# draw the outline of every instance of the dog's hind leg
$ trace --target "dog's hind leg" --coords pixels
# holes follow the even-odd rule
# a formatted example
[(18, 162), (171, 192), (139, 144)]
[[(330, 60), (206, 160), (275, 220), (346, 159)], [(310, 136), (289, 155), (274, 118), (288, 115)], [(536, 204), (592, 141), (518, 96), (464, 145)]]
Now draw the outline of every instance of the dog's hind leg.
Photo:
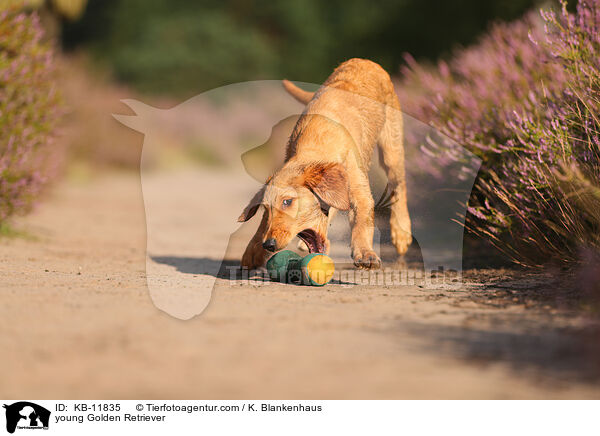
[(392, 241), (399, 255), (404, 255), (412, 241), (411, 223), (407, 205), (407, 198), (405, 174), (403, 135), (403, 122), (399, 104), (395, 95), (391, 99), (393, 104), (386, 106), (386, 119), (378, 141), (380, 156), (380, 161), (387, 174), (390, 193), (390, 205), (391, 211), (390, 224)]

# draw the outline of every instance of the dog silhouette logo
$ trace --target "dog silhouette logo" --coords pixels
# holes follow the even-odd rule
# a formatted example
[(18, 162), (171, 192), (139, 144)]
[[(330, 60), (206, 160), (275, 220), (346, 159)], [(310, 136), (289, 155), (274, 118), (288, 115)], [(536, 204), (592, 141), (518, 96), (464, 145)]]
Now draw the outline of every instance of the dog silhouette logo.
[(10, 433), (14, 433), (16, 429), (48, 429), (51, 412), (45, 408), (34, 403), (25, 401), (21, 401), (8, 405), (2, 405), (6, 410), (6, 430)]

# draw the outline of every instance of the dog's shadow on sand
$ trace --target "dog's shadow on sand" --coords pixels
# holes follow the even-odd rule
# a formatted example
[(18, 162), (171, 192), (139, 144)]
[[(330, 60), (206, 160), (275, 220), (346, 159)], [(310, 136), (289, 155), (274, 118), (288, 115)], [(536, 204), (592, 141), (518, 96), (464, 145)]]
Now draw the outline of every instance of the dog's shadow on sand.
[[(203, 257), (160, 256), (150, 256), (151, 260), (157, 263), (174, 267), (180, 273), (196, 275), (209, 275), (216, 278), (225, 280), (234, 281), (246, 280), (250, 281), (259, 282), (271, 281), (265, 268), (253, 270), (242, 269), (239, 260), (221, 260)], [(334, 279), (329, 284), (352, 285), (357, 285), (355, 283)]]
[(178, 272), (186, 274), (199, 275), (209, 275), (216, 278), (234, 281), (244, 279), (263, 281), (268, 279), (260, 276), (260, 270), (253, 271), (243, 270), (238, 260), (226, 260), (203, 257), (160, 256), (149, 256), (154, 262), (175, 267)]

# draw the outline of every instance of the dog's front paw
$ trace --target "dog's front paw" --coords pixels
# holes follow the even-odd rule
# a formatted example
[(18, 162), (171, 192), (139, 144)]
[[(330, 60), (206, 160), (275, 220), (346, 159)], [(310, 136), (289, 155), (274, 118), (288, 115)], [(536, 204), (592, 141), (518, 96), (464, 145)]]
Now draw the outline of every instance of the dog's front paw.
[(354, 264), (359, 268), (370, 269), (377, 269), (381, 267), (381, 261), (377, 255), (373, 250), (369, 249), (356, 249), (353, 253)]
[(242, 257), (241, 266), (250, 270), (256, 269), (263, 266), (265, 264), (267, 253), (260, 243), (250, 243), (247, 247)]

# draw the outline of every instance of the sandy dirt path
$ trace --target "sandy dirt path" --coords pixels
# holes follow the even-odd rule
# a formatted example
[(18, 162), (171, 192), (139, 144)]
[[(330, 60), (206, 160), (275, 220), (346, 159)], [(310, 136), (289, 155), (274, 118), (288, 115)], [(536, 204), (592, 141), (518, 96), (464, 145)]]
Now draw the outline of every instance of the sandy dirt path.
[[(342, 287), (336, 284), (318, 288), (277, 285), (242, 285), (220, 277), (206, 311), (189, 321), (178, 320), (158, 310), (149, 299), (145, 278), (147, 233), (139, 175), (118, 173), (99, 176), (87, 182), (62, 182), (36, 212), (15, 224), (34, 238), (5, 238), (0, 241), (0, 347), (2, 358), (0, 398), (183, 398), (212, 399), (235, 398), (480, 398), (485, 399), (524, 398), (600, 398), (594, 347), (584, 340), (589, 322), (553, 300), (545, 302), (528, 291), (531, 281), (520, 272), (491, 270), (471, 273), (465, 287), (373, 286)], [(217, 228), (205, 237), (222, 237)]]

